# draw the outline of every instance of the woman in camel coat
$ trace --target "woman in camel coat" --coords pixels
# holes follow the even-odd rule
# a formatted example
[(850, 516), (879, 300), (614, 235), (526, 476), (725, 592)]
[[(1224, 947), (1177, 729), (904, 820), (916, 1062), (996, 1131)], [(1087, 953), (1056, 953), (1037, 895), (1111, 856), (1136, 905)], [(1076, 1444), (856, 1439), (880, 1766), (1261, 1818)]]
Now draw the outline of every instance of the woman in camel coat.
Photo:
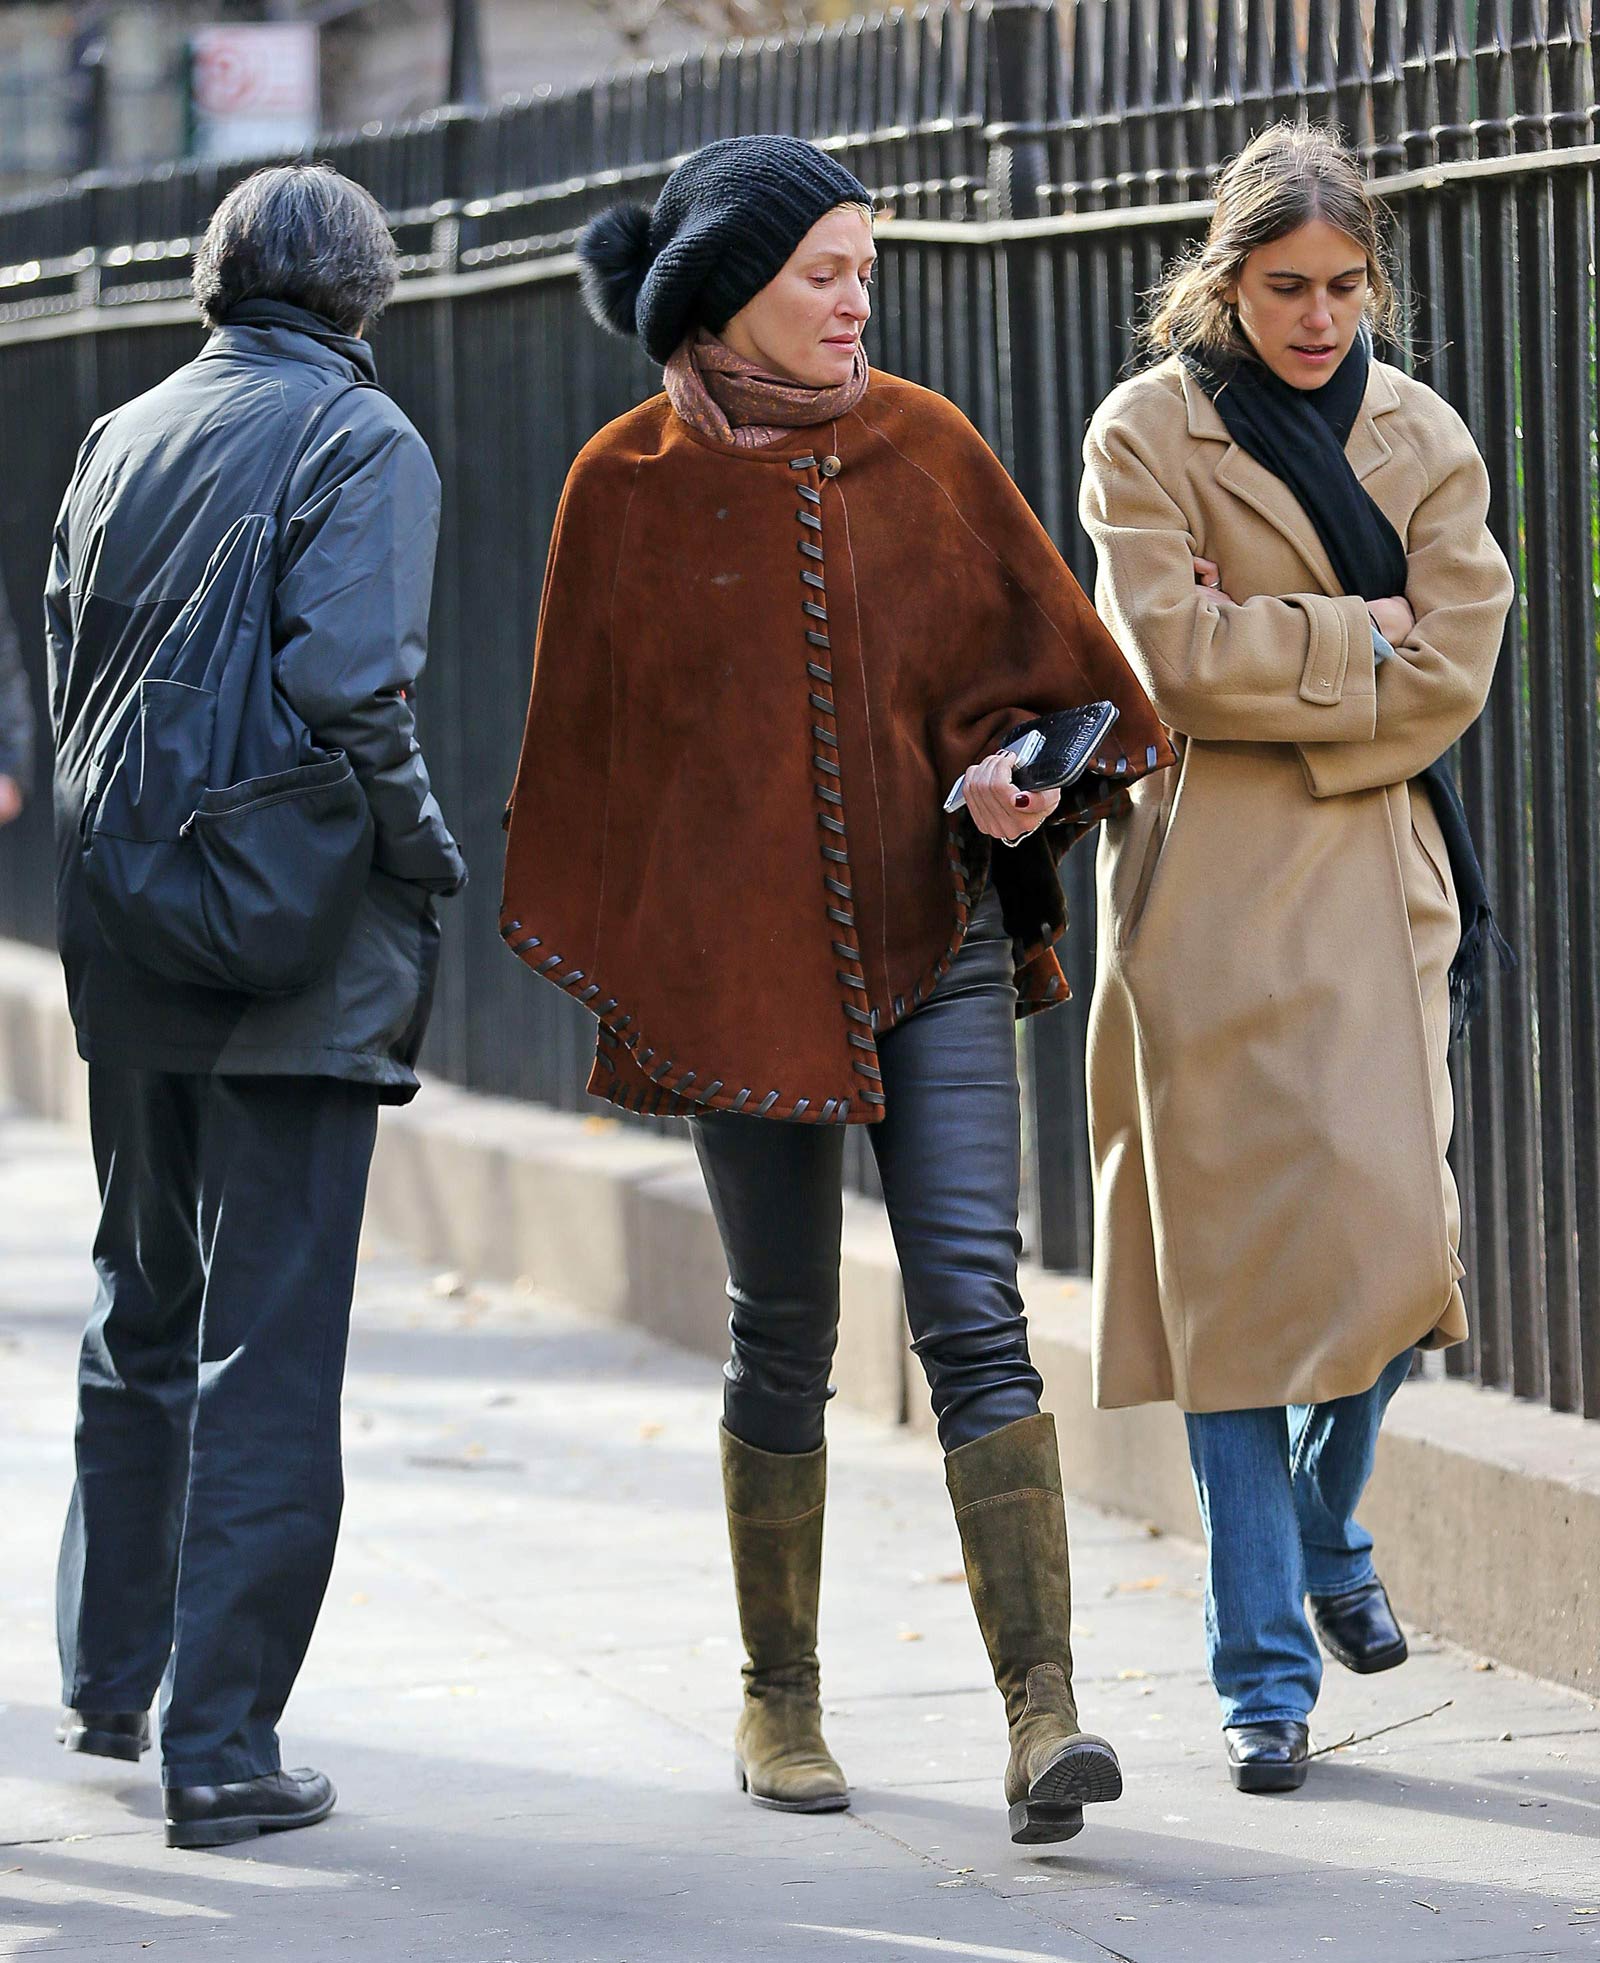
[[(1153, 334), (1166, 359), (1116, 389), (1092, 419), (1081, 511), (1099, 558), (1098, 605), (1178, 742), (1180, 766), (1133, 787), (1130, 812), (1105, 824), (1098, 864), (1099, 972), (1091, 1025), (1090, 1104), (1096, 1179), (1096, 1401), (1106, 1408), (1173, 1399), (1185, 1411), (1211, 1549), (1208, 1630), (1236, 1782), (1256, 1791), (1298, 1784), (1321, 1665), (1300, 1604), (1304, 1591), (1331, 1652), (1357, 1669), (1387, 1668), (1406, 1653), (1352, 1512), (1368, 1475), (1381, 1411), (1417, 1346), (1440, 1347), (1465, 1337), (1457, 1191), (1445, 1156), (1452, 1128), (1450, 973), (1462, 934), (1455, 880), (1433, 795), (1419, 780), (1483, 708), (1512, 591), (1504, 557), (1486, 527), (1487, 476), (1467, 428), (1430, 388), (1369, 355), (1365, 323), (1390, 305), (1375, 210), (1353, 164), (1324, 132), (1270, 131), (1224, 173), (1206, 247), (1171, 276)], [(1290, 432), (1344, 360), (1355, 387), (1344, 451), (1350, 474), (1403, 542), (1403, 591), (1367, 600), (1339, 578), (1319, 525), (1233, 415), (1261, 370)]]

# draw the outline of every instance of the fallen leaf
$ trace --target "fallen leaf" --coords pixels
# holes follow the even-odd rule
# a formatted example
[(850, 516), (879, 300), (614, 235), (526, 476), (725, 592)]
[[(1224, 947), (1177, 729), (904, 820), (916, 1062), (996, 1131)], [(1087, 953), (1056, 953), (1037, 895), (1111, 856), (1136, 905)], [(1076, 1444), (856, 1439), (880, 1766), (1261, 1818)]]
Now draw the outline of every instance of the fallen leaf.
[(1474, 1671), (1480, 1673), (1492, 1672), (1496, 1667), (1494, 1661), (1488, 1658), (1478, 1658), (1471, 1666)]
[(967, 1578), (964, 1570), (949, 1570), (941, 1573), (935, 1577), (936, 1581), (942, 1584), (963, 1584)]
[(620, 1121), (597, 1115), (590, 1115), (583, 1118), (582, 1127), (587, 1133), (600, 1134), (615, 1128)]
[(1135, 1668), (1124, 1668), (1118, 1670), (1117, 1674), (1119, 1681), (1141, 1681), (1147, 1678), (1149, 1673), (1141, 1669)]
[(907, 1629), (903, 1629), (898, 1632), (897, 1640), (908, 1643), (923, 1641), (923, 1635), (921, 1631)]
[(349, 1606), (366, 1606), (371, 1599), (367, 1592), (357, 1590), (348, 1597)]
[(1152, 1592), (1166, 1585), (1166, 1577), (1162, 1575), (1144, 1577), (1138, 1580), (1118, 1582), (1114, 1587), (1112, 1593)]
[(1158, 1524), (1152, 1521), (1144, 1521), (1141, 1530), (1145, 1537), (1152, 1539), (1158, 1539), (1164, 1537), (1165, 1530)]
[(645, 1422), (640, 1424), (638, 1431), (639, 1439), (647, 1441), (653, 1439), (661, 1435), (665, 1428), (661, 1422)]
[(444, 1271), (435, 1276), (431, 1284), (431, 1292), (436, 1296), (443, 1298), (462, 1298), (468, 1294), (468, 1285), (462, 1275), (455, 1271)]
[(1514, 1734), (1510, 1732), (1499, 1734), (1499, 1742), (1513, 1742), (1514, 1738)]

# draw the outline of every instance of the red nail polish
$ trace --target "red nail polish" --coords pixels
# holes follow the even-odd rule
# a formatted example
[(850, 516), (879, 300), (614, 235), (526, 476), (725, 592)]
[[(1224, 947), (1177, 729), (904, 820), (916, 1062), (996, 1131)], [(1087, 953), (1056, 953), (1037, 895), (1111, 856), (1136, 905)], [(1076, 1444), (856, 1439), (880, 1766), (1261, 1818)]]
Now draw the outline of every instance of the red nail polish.
[(1030, 805), (1030, 797), (1026, 794), (1014, 794), (1014, 803), (1017, 809), (1022, 810), (1028, 809)]

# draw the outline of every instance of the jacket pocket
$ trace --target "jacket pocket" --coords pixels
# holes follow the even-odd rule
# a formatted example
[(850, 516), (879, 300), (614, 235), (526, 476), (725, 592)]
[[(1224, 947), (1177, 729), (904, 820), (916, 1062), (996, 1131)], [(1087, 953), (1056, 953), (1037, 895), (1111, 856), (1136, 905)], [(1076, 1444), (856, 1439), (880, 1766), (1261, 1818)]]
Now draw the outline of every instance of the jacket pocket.
[(1419, 783), (1407, 783), (1406, 788), (1406, 808), (1412, 820), (1412, 848), (1431, 876), (1431, 883), (1447, 907), (1457, 906), (1457, 893), (1445, 837), (1433, 812), (1433, 801)]
[(1411, 834), (1413, 845), (1429, 869), (1437, 886), (1440, 897), (1449, 904), (1455, 904), (1453, 886), (1443, 862), (1445, 855), (1431, 847), (1424, 835), (1413, 812), (1411, 820)]
[(373, 823), (365, 795), (343, 753), (329, 753), (313, 763), (218, 790), (207, 789), (179, 837), (193, 839), (200, 907), (215, 964), (224, 984), (257, 995), (287, 994), (308, 986), (332, 965), (349, 932), (354, 910), (366, 886), (372, 858)]
[(1166, 853), (1177, 790), (1177, 770), (1162, 772), (1158, 795), (1151, 806), (1136, 804), (1128, 823), (1129, 835), (1121, 846), (1111, 889), (1111, 901), (1115, 945), (1124, 954), (1133, 947), (1148, 910)]

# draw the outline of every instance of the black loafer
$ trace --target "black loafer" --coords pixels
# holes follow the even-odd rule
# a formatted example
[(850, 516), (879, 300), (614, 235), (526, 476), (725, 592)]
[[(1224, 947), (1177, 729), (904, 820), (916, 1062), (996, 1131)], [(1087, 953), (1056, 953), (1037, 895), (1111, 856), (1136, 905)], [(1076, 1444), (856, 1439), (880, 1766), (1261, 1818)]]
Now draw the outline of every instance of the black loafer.
[(134, 1762), (151, 1746), (148, 1712), (92, 1712), (68, 1707), (56, 1729), (56, 1739), (69, 1751)]
[(167, 1788), (164, 1794), (167, 1846), (178, 1848), (216, 1848), (267, 1833), (291, 1830), (316, 1824), (327, 1817), (336, 1803), (336, 1792), (326, 1775), (306, 1768), (231, 1783)]
[(1395, 1617), (1382, 1582), (1378, 1579), (1338, 1595), (1310, 1598), (1314, 1626), (1324, 1648), (1339, 1663), (1357, 1674), (1372, 1674), (1398, 1666), (1408, 1658), (1407, 1640)]
[(1304, 1784), (1308, 1768), (1309, 1742), (1307, 1724), (1295, 1720), (1239, 1725), (1225, 1729), (1231, 1783), (1241, 1792), (1274, 1793), (1296, 1790)]

